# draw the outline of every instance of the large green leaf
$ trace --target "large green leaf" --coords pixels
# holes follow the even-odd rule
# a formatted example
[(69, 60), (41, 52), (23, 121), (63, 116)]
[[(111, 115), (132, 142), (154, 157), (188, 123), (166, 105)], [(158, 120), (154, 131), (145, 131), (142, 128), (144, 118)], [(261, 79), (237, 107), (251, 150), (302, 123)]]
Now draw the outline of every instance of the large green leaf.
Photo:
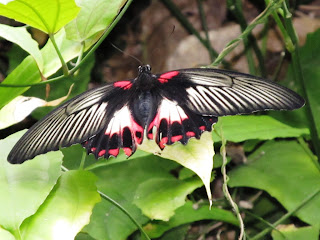
[(70, 240), (74, 239), (77, 233), (89, 222), (92, 210), (96, 203), (100, 201), (100, 197), (97, 191), (95, 183), (97, 178), (90, 172), (78, 170), (78, 171), (73, 170), (62, 174), (58, 182), (46, 200), (41, 206), (35, 215), (26, 220), (22, 225), (20, 231), (23, 240), (39, 240), (43, 239), (50, 240), (56, 240), (61, 239)]
[[(265, 190), (272, 196), (276, 198), (288, 211), (290, 211), (300, 206), (303, 201), (320, 189), (320, 172), (314, 163), (311, 158), (297, 142), (291, 141), (269, 141), (254, 152), (248, 159), (248, 164), (242, 166), (228, 173), (230, 178), (229, 183), (230, 187), (251, 187)], [(297, 211), (295, 215), (307, 223), (314, 225), (320, 224), (320, 215), (318, 214), (320, 206), (320, 193)]]
[[(30, 55), (25, 60), (7, 76), (3, 83), (8, 84), (13, 84), (17, 85), (22, 84), (30, 84), (40, 82), (41, 78), (39, 70), (35, 61)], [(46, 77), (48, 77), (55, 73), (57, 70), (61, 68), (61, 63), (55, 50), (50, 40), (41, 51), (42, 56), (43, 54), (44, 68), (42, 74)], [(64, 59), (68, 61), (76, 57), (79, 53), (81, 48), (81, 44), (76, 42), (72, 41), (66, 39), (64, 30), (63, 29), (55, 35), (57, 44)], [(16, 88), (6, 87), (0, 87), (0, 108), (2, 107), (16, 97), (26, 91), (29, 87)]]
[[(147, 223), (148, 218), (142, 215), (141, 210), (132, 202), (140, 195), (146, 195), (146, 192), (142, 192), (144, 183), (157, 179), (162, 179), (171, 182), (177, 179), (169, 172), (179, 166), (177, 163), (155, 156), (149, 156), (147, 157), (137, 158), (133, 160), (105, 166), (107, 167), (92, 170), (98, 177), (97, 185), (99, 189), (122, 205), (141, 224)], [(97, 239), (126, 239), (130, 234), (136, 230), (136, 226), (132, 223), (130, 219), (115, 206), (104, 200), (96, 206), (90, 223), (84, 230)], [(172, 191), (171, 201), (166, 201), (169, 205), (174, 203), (175, 199), (185, 195), (183, 182), (181, 179), (182, 191), (177, 188), (176, 191)], [(150, 195), (154, 195), (158, 192), (157, 180), (154, 186), (146, 189)], [(137, 192), (141, 184), (142, 186), (138, 196)], [(164, 212), (167, 209), (162, 208)]]
[[(271, 117), (266, 115), (260, 116), (228, 116), (220, 118), (218, 122), (213, 128), (219, 133), (222, 127), (224, 138), (229, 141), (238, 142), (244, 141), (250, 139), (254, 139), (267, 140), (277, 138), (297, 137), (309, 134), (309, 129), (306, 127), (300, 128), (287, 125)], [(213, 141), (221, 141), (221, 138), (213, 130)]]
[(43, 61), (41, 53), (39, 49), (38, 44), (31, 36), (29, 32), (27, 31), (26, 27), (12, 27), (7, 25), (1, 24), (0, 25), (0, 35), (1, 37), (18, 45), (23, 49), (29, 53), (34, 59), (36, 61), (39, 68), (42, 72), (43, 66)]
[(167, 221), (175, 214), (175, 210), (185, 204), (186, 196), (204, 184), (201, 181), (198, 177), (194, 177), (182, 181), (172, 178), (173, 179), (163, 178), (153, 178), (144, 182), (140, 184), (136, 191), (134, 202), (142, 211), (144, 215), (145, 215), (152, 219)]
[(1, 225), (0, 227), (0, 239), (9, 240), (16, 240), (16, 239), (9, 231), (5, 231), (7, 230), (1, 228)]
[(13, 233), (17, 233), (20, 225), (24, 219), (34, 214), (42, 203), (43, 203), (55, 184), (60, 174), (62, 156), (61, 152), (51, 152), (47, 154), (38, 156), (33, 160), (20, 165), (13, 165), (7, 162), (7, 156), (12, 147), (25, 131), (21, 131), (8, 137), (5, 139), (0, 141), (0, 153), (1, 151), (0, 161), (0, 225)]
[(188, 201), (186, 204), (177, 209), (175, 214), (168, 222), (160, 221), (154, 221), (146, 225), (144, 228), (149, 236), (153, 238), (159, 237), (165, 232), (175, 227), (185, 224), (203, 220), (215, 220), (230, 223), (237, 226), (239, 222), (232, 212), (222, 209), (214, 207), (211, 209), (209, 209), (209, 205), (205, 205), (198, 208), (193, 206), (192, 202)]
[(81, 7), (81, 9), (77, 17), (72, 21), (66, 25), (65, 29), (67, 34), (67, 38), (78, 42), (82, 42), (91, 38), (98, 33), (100, 33), (106, 29), (111, 23), (118, 13), (119, 10), (127, 0), (114, 0), (110, 1), (100, 0), (77, 0), (77, 5)]
[[(36, 83), (41, 81), (41, 76), (37, 67), (36, 63), (33, 58), (29, 56), (15, 69), (11, 72), (3, 82), (5, 84), (29, 84)], [(71, 60), (78, 56), (82, 50), (82, 44), (77, 41), (73, 41), (66, 38), (66, 34), (64, 28), (54, 35), (57, 45), (66, 63)], [(51, 76), (55, 73), (61, 68), (61, 63), (51, 41), (47, 41), (49, 42), (41, 49), (41, 53), (43, 57), (44, 67), (42, 75), (47, 78)], [(0, 108), (11, 101), (11, 100), (25, 92), (29, 87), (16, 88), (4, 87), (0, 87)], [(68, 31), (78, 31), (81, 29), (73, 29), (73, 27), (87, 27), (84, 25), (72, 25), (72, 24), (68, 27)], [(91, 41), (86, 43), (85, 49), (89, 48), (95, 43), (97, 39)], [(116, 13), (119, 9), (119, 5), (115, 5), (116, 9), (108, 9), (108, 13), (109, 12), (115, 13), (114, 18), (116, 15), (115, 11)], [(91, 4), (92, 1), (86, 0), (87, 4)], [(105, 21), (104, 24), (108, 24)]]
[(159, 146), (152, 140), (148, 140), (144, 141), (140, 148), (144, 151), (148, 152), (153, 153), (162, 157), (175, 161), (196, 173), (204, 183), (207, 193), (209, 201), (211, 202), (212, 198), (210, 189), (211, 175), (213, 167), (213, 159), (214, 153), (212, 137), (210, 132), (204, 132), (200, 139), (191, 138), (186, 146), (178, 142), (172, 145), (166, 145), (164, 149), (160, 150)]
[[(23, 60), (21, 64), (10, 73), (3, 82), (3, 83), (8, 84), (30, 84), (41, 81), (41, 78), (38, 67), (36, 62), (32, 56), (28, 56)], [(27, 87), (17, 88), (5, 87), (1, 87), (0, 85), (0, 108), (1, 108), (15, 98), (24, 92), (29, 88)]]
[[(311, 108), (312, 114), (315, 122), (316, 128), (317, 133), (318, 131), (318, 138), (320, 135), (320, 97), (319, 99), (320, 93), (320, 80), (319, 82), (320, 75), (320, 71), (319, 67), (320, 61), (320, 44), (319, 40), (320, 36), (320, 30), (308, 35), (305, 45), (301, 48), (300, 55), (300, 61), (302, 69), (304, 81), (305, 83), (309, 101), (307, 104), (309, 104)], [(293, 74), (293, 66), (290, 66), (288, 77), (291, 77)], [(316, 140), (320, 141), (320, 139)]]
[[(94, 56), (90, 56), (88, 63), (83, 66), (77, 73), (75, 76), (66, 78), (62, 81), (60, 81), (50, 84), (50, 93), (47, 99), (52, 100), (58, 99), (63, 96), (67, 95), (69, 90), (72, 85), (72, 92), (68, 95), (68, 99), (72, 98), (78, 95), (87, 90), (90, 79), (90, 74), (94, 65), (95, 61), (94, 60)], [(33, 87), (26, 92), (25, 95), (35, 96), (42, 99), (46, 99), (46, 85), (38, 86)], [(43, 107), (35, 110), (32, 114), (33, 118), (39, 119), (43, 117), (50, 111), (54, 108), (52, 107)]]
[(0, 4), (0, 15), (7, 17), (26, 24), (41, 30), (46, 33), (55, 33), (62, 27), (75, 18), (80, 9), (75, 3), (74, 0), (56, 0), (52, 1), (34, 0), (15, 0), (13, 1), (3, 1)]

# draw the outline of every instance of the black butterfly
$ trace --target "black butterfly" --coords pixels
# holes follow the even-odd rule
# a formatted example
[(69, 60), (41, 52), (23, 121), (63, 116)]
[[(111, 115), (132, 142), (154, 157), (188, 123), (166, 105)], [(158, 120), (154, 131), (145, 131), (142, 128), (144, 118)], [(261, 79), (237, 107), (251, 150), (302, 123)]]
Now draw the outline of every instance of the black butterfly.
[(217, 122), (219, 116), (242, 114), (268, 110), (292, 110), (302, 107), (305, 103), (304, 99), (291, 90), (272, 82), (251, 75), (224, 70), (203, 68), (185, 69), (177, 70), (155, 75), (151, 73), (150, 65), (139, 66), (138, 76), (134, 80), (119, 81), (89, 90), (63, 104), (34, 125), (23, 136), (12, 149), (8, 157), (9, 163), (21, 163), (38, 155), (77, 143), (81, 143), (87, 150), (88, 154), (93, 153), (96, 158), (102, 157), (117, 156), (121, 147), (127, 156), (132, 155), (145, 138), (154, 139), (161, 149), (177, 141), (186, 144), (191, 137), (200, 138), (203, 131), (211, 131), (212, 125)]

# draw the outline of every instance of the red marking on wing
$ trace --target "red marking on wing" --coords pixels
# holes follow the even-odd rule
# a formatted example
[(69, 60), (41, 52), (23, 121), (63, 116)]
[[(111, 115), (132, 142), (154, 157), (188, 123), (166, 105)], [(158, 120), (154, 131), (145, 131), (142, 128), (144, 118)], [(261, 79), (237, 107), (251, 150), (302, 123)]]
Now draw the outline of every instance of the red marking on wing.
[(100, 157), (104, 155), (105, 155), (106, 151), (107, 150), (102, 149), (104, 150), (101, 150), (98, 154), (99, 158)]
[(153, 139), (153, 134), (152, 133), (148, 133), (147, 137), (149, 138), (147, 139)]
[(132, 149), (127, 147), (124, 147), (123, 149), (124, 153), (128, 156), (131, 156), (132, 154)]
[(168, 141), (168, 138), (167, 137), (163, 137), (160, 141), (159, 143), (159, 147), (162, 149), (164, 149), (165, 148), (164, 143), (165, 145)]
[(206, 127), (205, 126), (201, 126), (198, 128), (202, 131), (205, 131), (206, 129)]
[(194, 137), (195, 136), (195, 132), (188, 131), (187, 133), (186, 131), (186, 136), (190, 137)]
[(116, 87), (119, 87), (124, 89), (126, 90), (131, 88), (132, 87), (132, 83), (129, 81), (117, 81), (119, 82), (115, 82), (112, 84)]
[(116, 157), (119, 153), (119, 149), (118, 148), (116, 149), (109, 149), (109, 151), (108, 151), (110, 155), (115, 156)]
[(96, 147), (92, 147), (91, 149), (91, 153), (92, 152), (96, 151)]
[(158, 79), (158, 81), (161, 83), (165, 83), (169, 81), (167, 80), (169, 80), (173, 77), (179, 74), (179, 71), (170, 71), (172, 72), (168, 72), (161, 75), (160, 76)]
[(172, 136), (171, 139), (172, 142), (175, 142), (180, 140), (184, 137), (181, 135), (175, 135), (177, 136)]

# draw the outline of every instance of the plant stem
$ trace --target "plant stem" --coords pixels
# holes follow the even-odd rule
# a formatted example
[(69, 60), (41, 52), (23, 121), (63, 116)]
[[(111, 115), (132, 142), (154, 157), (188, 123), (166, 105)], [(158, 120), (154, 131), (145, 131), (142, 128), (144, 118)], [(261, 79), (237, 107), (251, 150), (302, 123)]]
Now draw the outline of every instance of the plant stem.
[(149, 236), (146, 233), (140, 225), (130, 214), (127, 210), (114, 200), (102, 192), (100, 191), (97, 192), (104, 198), (104, 199), (108, 201), (114, 205), (125, 214), (130, 218), (132, 222), (136, 225), (143, 235), (147, 240), (150, 240)]
[(55, 39), (54, 34), (50, 33), (49, 36), (50, 39), (57, 53), (59, 58), (62, 65), (62, 68), (64, 76), (68, 76), (69, 75), (69, 71), (66, 63), (64, 60), (62, 55), (56, 43)]
[(212, 63), (217, 55), (211, 50), (213, 49), (211, 45), (210, 39), (209, 37), (207, 24), (205, 15), (202, 2), (204, 0), (197, 0), (197, 2), (199, 13), (201, 18), (201, 22), (203, 30), (205, 33), (205, 39), (208, 45), (211, 46), (210, 50), (209, 48), (208, 51), (210, 56), (210, 60)]
[(79, 170), (83, 170), (84, 168), (85, 161), (86, 159), (86, 155), (87, 155), (85, 150), (83, 150), (83, 151), (80, 164), (79, 166)]
[(212, 66), (215, 66), (219, 64), (225, 56), (231, 52), (240, 42), (242, 40), (247, 37), (248, 34), (252, 31), (254, 27), (265, 22), (268, 16), (273, 13), (273, 12), (279, 8), (284, 0), (274, 0), (268, 4), (264, 11), (257, 16), (237, 38), (229, 42), (224, 49), (219, 55), (216, 59), (214, 63), (212, 63)]
[[(218, 55), (217, 52), (212, 48), (210, 44), (203, 38), (201, 36), (199, 33), (185, 17), (177, 7), (171, 0), (161, 0), (162, 3), (168, 8), (171, 13), (180, 23), (186, 30), (188, 32), (196, 37), (209, 52), (209, 53), (214, 55), (215, 59)], [(230, 68), (230, 64), (226, 63), (228, 62), (223, 61), (222, 63), (226, 68)]]
[(320, 141), (319, 136), (317, 130), (316, 121), (313, 116), (309, 98), (305, 83), (303, 76), (300, 60), (299, 45), (298, 39), (292, 22), (292, 14), (288, 10), (285, 2), (283, 2), (284, 17), (284, 21), (288, 35), (292, 42), (294, 47), (291, 53), (292, 58), (293, 70), (295, 77), (298, 82), (297, 82), (302, 90), (304, 97), (306, 101), (306, 111), (310, 124), (310, 133), (312, 141), (318, 160), (320, 160)]
[[(259, 48), (259, 47), (255, 38), (250, 32), (247, 37), (243, 39), (247, 58), (250, 71), (251, 74), (255, 74), (255, 69), (253, 57), (251, 53), (250, 46), (251, 45), (253, 50), (254, 50), (256, 56), (259, 63), (261, 76), (266, 77), (266, 72), (263, 55)], [(242, 2), (239, 0), (228, 0), (227, 3), (230, 10), (237, 19), (241, 28), (242, 33), (247, 27), (247, 23), (243, 14), (242, 7)]]
[[(108, 201), (115, 206), (120, 210), (126, 215), (127, 215), (130, 219), (137, 227), (141, 232), (146, 239), (149, 240), (151, 239), (149, 237), (140, 225), (131, 215), (126, 209), (117, 202), (102, 192), (98, 190), (97, 192), (99, 193), (101, 197)], [(68, 171), (70, 170), (63, 166), (61, 166), (62, 169), (67, 172)]]
[(318, 190), (311, 194), (306, 198), (295, 208), (284, 215), (278, 220), (273, 224), (272, 225), (274, 226), (265, 229), (253, 237), (252, 236), (251, 240), (255, 240), (262, 239), (263, 235), (264, 236), (274, 228), (278, 225), (280, 224), (291, 216), (302, 207), (318, 194), (320, 191), (320, 189), (318, 189)]
[[(101, 37), (98, 41), (81, 60), (76, 66), (69, 71), (68, 72), (67, 76), (69, 75), (73, 75), (89, 58), (99, 46), (108, 35), (113, 29), (122, 17), (132, 2), (134, 0), (128, 0), (117, 16), (111, 24), (105, 31)], [(64, 75), (59, 76), (42, 82), (31, 84), (23, 84), (19, 85), (13, 84), (15, 85), (7, 84), (0, 84), (0, 87), (29, 87), (43, 85), (51, 83), (60, 81), (66, 77), (64, 71)], [(79, 56), (80, 56), (81, 59), (82, 55), (81, 52)], [(59, 58), (63, 56), (60, 54)], [(59, 50), (58, 53), (59, 53), (61, 52)]]
[(228, 188), (227, 184), (229, 179), (226, 172), (226, 166), (228, 161), (227, 161), (225, 145), (226, 147), (226, 141), (223, 135), (222, 129), (221, 127), (220, 133), (222, 144), (221, 149), (220, 147), (220, 152), (223, 158), (223, 163), (221, 167), (221, 171), (223, 176), (223, 191), (226, 198), (232, 207), (238, 219), (240, 227), (240, 234), (238, 239), (241, 240), (243, 239), (244, 240), (246, 239), (246, 235), (244, 229), (245, 228), (244, 225), (243, 220), (239, 211), (239, 209), (237, 205), (233, 200), (228, 190)]
[(133, 0), (128, 0), (125, 5), (121, 10), (117, 16), (107, 29), (105, 30), (103, 34), (97, 42), (89, 51), (83, 58), (81, 62), (72, 69), (71, 69), (69, 73), (72, 74), (79, 69), (81, 65), (83, 65), (86, 61), (95, 51), (109, 34), (114, 28), (120, 20), (126, 11), (129, 7)]

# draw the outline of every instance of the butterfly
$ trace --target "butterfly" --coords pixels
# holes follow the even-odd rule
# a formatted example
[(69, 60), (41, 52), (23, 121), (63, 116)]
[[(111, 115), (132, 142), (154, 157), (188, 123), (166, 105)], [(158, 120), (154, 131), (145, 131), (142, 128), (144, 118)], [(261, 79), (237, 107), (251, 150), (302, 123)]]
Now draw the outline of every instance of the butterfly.
[(220, 116), (243, 114), (267, 110), (292, 110), (300, 108), (305, 104), (304, 99), (293, 91), (270, 81), (250, 75), (226, 70), (203, 68), (180, 69), (159, 74), (152, 74), (150, 65), (139, 66), (138, 75), (135, 79), (114, 82), (85, 92), (66, 102), (48, 114), (29, 129), (15, 145), (8, 156), (8, 162), (13, 163), (21, 163), (43, 153), (57, 150), (61, 147), (66, 147), (80, 142), (86, 149), (88, 154), (92, 154), (97, 158), (104, 157), (117, 156), (121, 147), (127, 156), (132, 155), (145, 138), (154, 140), (161, 149), (178, 141), (186, 145), (191, 137), (199, 139), (203, 131), (210, 131)]

